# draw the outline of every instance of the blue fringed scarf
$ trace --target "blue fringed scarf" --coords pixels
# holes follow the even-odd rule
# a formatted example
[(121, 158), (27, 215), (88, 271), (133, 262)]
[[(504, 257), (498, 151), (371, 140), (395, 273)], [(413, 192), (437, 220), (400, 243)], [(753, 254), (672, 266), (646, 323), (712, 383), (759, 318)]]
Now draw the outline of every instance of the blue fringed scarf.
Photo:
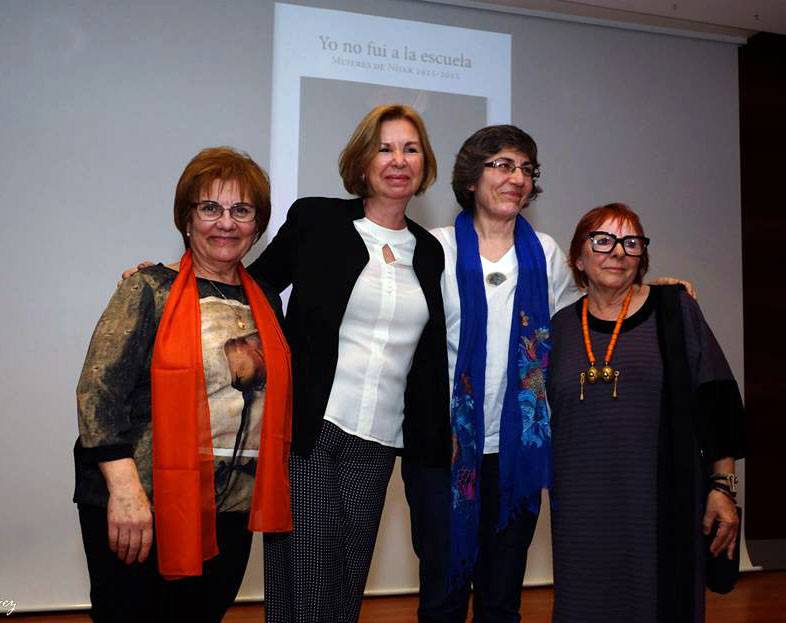
[[(514, 241), (518, 265), (518, 278), (514, 298), (508, 357), (507, 385), (500, 422), (500, 505), (497, 529), (501, 530), (524, 510), (537, 513), (540, 506), (541, 489), (551, 485), (551, 433), (545, 391), (550, 349), (550, 320), (545, 255), (535, 232), (525, 219), (518, 215), (516, 220)], [(462, 583), (470, 577), (476, 559), (480, 511), (480, 475), (485, 435), (484, 412), (487, 324), (488, 311), (478, 241), (471, 214), (462, 211), (456, 219), (457, 262), (456, 271), (461, 308), (460, 336), (451, 402), (451, 417), (453, 433), (451, 535), (452, 550), (449, 579), (452, 584)]]

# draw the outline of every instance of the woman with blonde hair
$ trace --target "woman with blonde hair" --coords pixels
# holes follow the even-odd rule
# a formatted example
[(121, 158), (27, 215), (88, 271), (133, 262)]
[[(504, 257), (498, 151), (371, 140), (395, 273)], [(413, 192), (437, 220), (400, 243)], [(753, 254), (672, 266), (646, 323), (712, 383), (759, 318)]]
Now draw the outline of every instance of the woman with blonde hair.
[(248, 268), (251, 274), (271, 284), (278, 291), (292, 285), (285, 329), (292, 351), (294, 378), (293, 444), (290, 464), (294, 533), (267, 539), (265, 551), (266, 616), (268, 621), (357, 621), (389, 480), (397, 453), (420, 465), (448, 465), (450, 458), (445, 317), (439, 284), (445, 261), (439, 242), (404, 214), (411, 197), (424, 192), (436, 178), (436, 161), (422, 119), (411, 107), (395, 104), (375, 107), (361, 120), (340, 156), (339, 167), (345, 187), (356, 199), (306, 197), (293, 203), (284, 224), (259, 259)]

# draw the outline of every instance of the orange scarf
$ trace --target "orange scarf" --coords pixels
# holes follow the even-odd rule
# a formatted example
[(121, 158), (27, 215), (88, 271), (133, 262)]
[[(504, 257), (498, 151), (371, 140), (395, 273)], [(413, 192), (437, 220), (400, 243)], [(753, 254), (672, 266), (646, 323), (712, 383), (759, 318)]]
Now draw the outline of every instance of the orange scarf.
[[(153, 439), (153, 477), (155, 528), (158, 555), (159, 573), (168, 579), (202, 575), (202, 562), (219, 554), (216, 540), (213, 444), (203, 367), (199, 294), (189, 249), (181, 258), (179, 274), (172, 285), (156, 335), (151, 368)], [(288, 462), (291, 439), (292, 393), (290, 351), (274, 313), (261, 289), (240, 264), (239, 275), (261, 340), (266, 367), (267, 379), (258, 461), (249, 519), (249, 529), (255, 531), (284, 532), (292, 529), (288, 472)]]

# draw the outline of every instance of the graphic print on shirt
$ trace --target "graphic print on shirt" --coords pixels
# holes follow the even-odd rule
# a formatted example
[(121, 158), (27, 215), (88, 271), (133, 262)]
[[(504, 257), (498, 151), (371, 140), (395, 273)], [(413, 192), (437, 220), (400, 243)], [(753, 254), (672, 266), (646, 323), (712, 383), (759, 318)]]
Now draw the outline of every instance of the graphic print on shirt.
[[(246, 510), (257, 462), (266, 383), (266, 370), (261, 342), (255, 327), (250, 307), (237, 301), (207, 297), (200, 300), (203, 363), (210, 414), (214, 458), (216, 465), (215, 483), (217, 498), (223, 510)], [(236, 454), (234, 470), (232, 466), (232, 454)]]

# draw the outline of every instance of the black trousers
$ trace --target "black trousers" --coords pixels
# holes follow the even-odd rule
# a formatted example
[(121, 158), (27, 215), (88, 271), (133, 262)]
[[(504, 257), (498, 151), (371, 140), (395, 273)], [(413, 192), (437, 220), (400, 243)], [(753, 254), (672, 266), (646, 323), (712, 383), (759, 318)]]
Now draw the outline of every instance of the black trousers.
[(420, 588), (418, 619), (421, 623), (464, 623), (467, 615), (470, 593), (474, 590), (473, 619), (476, 623), (514, 623), (520, 620), (519, 614), (522, 584), (526, 567), (527, 551), (532, 539), (537, 521), (537, 515), (526, 512), (510, 522), (504, 530), (496, 531), (499, 505), (499, 454), (488, 454), (483, 457), (480, 482), (481, 508), (478, 541), (478, 556), (471, 580), (464, 585), (450, 589), (447, 578), (451, 547), (450, 538), (450, 468), (428, 468), (406, 460), (401, 464), (406, 496), (410, 507), (413, 546), (420, 562), (419, 570)]
[(247, 530), (248, 514), (234, 512), (218, 513), (216, 527), (219, 555), (203, 564), (203, 576), (170, 581), (164, 580), (158, 572), (156, 556), (155, 539), (150, 554), (144, 563), (125, 564), (108, 548), (107, 509), (79, 504), (78, 509), (83, 541), (90, 579), (91, 619), (97, 623), (173, 623), (177, 622), (202, 623), (220, 622), (226, 611), (233, 603), (243, 578), (250, 553), (252, 533)]
[(294, 529), (291, 534), (265, 534), (264, 561), (266, 621), (270, 623), (353, 623), (358, 620), (364, 589), (370, 566), (388, 485), (395, 459), (395, 449), (347, 433), (325, 420), (313, 451), (307, 459), (294, 453), (290, 457), (290, 473)]

